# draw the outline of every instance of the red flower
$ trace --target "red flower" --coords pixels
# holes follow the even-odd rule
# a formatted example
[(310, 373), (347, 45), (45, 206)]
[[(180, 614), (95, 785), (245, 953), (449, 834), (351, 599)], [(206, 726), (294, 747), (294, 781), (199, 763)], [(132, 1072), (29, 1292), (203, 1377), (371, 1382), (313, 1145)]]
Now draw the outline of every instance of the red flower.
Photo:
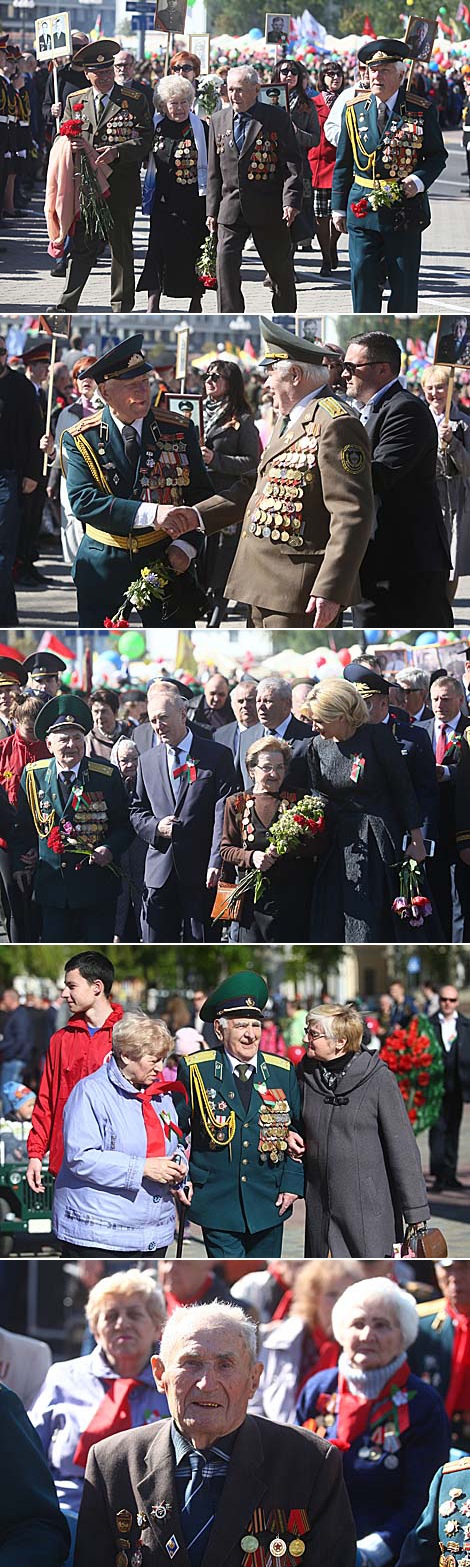
[(417, 1078), (418, 1084), (422, 1087), (426, 1087), (429, 1083), (429, 1073), (423, 1072), (418, 1074), (418, 1080)]
[(56, 854), (60, 854), (62, 851), (62, 839), (59, 827), (55, 825), (51, 830), (47, 839), (47, 846)]
[(78, 139), (82, 133), (82, 125), (80, 119), (70, 119), (65, 121), (61, 127), (59, 133), (60, 136), (66, 136), (72, 140)]
[(351, 212), (357, 217), (361, 218), (365, 216), (369, 209), (369, 203), (368, 198), (364, 197), (357, 201), (351, 203)]
[(121, 629), (128, 628), (129, 624), (128, 620), (122, 619), (116, 621), (106, 616), (103, 623), (104, 628), (108, 629), (113, 632), (119, 632)]

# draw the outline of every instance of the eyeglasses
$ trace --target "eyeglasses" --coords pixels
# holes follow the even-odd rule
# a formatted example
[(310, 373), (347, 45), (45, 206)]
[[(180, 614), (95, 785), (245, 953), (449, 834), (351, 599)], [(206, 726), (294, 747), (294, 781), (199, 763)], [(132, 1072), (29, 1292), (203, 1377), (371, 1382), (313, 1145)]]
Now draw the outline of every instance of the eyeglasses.
[(177, 73), (188, 74), (193, 71), (193, 66), (190, 64), (180, 64), (172, 66), (172, 72), (173, 74)]
[(458, 996), (445, 996), (441, 995), (439, 998), (440, 1003), (443, 1004), (447, 1003), (456, 1004), (458, 1000)]
[(290, 66), (280, 68), (279, 72), (279, 76), (298, 75), (294, 68)]
[(318, 1032), (314, 1033), (309, 1029), (306, 1030), (308, 1039), (313, 1041), (318, 1039), (327, 1038), (328, 1036), (323, 1032)]
[(215, 372), (210, 372), (206, 374), (205, 381), (214, 381), (222, 378), (220, 372), (214, 371)]

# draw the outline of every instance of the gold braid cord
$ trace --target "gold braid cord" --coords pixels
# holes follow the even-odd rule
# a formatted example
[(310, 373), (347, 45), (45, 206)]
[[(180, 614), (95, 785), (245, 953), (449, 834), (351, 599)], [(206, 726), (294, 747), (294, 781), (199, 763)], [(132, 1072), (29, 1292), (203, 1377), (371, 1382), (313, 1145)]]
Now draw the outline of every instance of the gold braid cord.
[[(112, 491), (105, 476), (102, 471), (96, 456), (92, 448), (86, 438), (83, 434), (75, 434), (71, 431), (77, 449), (100, 489), (106, 494), (111, 495)], [(61, 454), (62, 473), (64, 471)]]
[(36, 830), (40, 838), (47, 838), (54, 824), (55, 810), (53, 805), (47, 818), (43, 817), (38, 797), (36, 779), (33, 769), (28, 766), (26, 776), (26, 796)]
[[(345, 111), (345, 120), (348, 133), (352, 148), (354, 160), (360, 172), (367, 175), (372, 170), (372, 177), (375, 183), (376, 175), (376, 155), (377, 149), (369, 154), (360, 137), (356, 118), (354, 114), (352, 105), (348, 105)], [(360, 158), (360, 154), (365, 161), (361, 165)]]
[(199, 1068), (195, 1064), (190, 1066), (191, 1105), (194, 1109), (194, 1102), (196, 1098), (204, 1127), (211, 1141), (216, 1142), (218, 1147), (229, 1147), (231, 1155), (230, 1145), (235, 1135), (236, 1121), (235, 1112), (230, 1110), (225, 1127), (226, 1137), (223, 1143), (219, 1136), (221, 1128), (215, 1117), (207, 1095), (203, 1078)]

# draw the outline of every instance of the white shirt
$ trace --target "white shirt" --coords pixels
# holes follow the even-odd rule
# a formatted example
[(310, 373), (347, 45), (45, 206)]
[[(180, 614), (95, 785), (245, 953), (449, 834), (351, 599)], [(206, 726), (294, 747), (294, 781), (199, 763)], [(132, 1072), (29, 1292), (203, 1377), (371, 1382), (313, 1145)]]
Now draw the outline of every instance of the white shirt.
[(177, 746), (179, 756), (178, 762), (176, 759), (175, 752), (176, 748), (165, 743), (166, 744), (167, 758), (169, 773), (172, 786), (176, 799), (178, 798), (184, 778), (183, 774), (177, 778), (173, 776), (175, 768), (184, 765), (190, 752), (193, 739), (192, 731), (187, 731)]
[[(281, 724), (277, 726), (273, 733), (273, 737), (284, 738), (285, 736), (286, 730), (290, 722), (292, 716), (292, 712)], [(272, 731), (265, 725), (265, 735), (268, 736)]]
[(438, 1015), (438, 1020), (441, 1031), (443, 1045), (446, 1053), (450, 1052), (451, 1047), (455, 1040), (457, 1034), (458, 1018), (458, 1014), (455, 1010), (450, 1017), (444, 1016), (439, 1010)]
[[(143, 501), (139, 506), (134, 519), (133, 531), (150, 528), (154, 524), (157, 514), (157, 504)], [(194, 558), (197, 553), (195, 547), (183, 539), (173, 540), (168, 541), (180, 548), (190, 561)], [(132, 421), (132, 427), (136, 432), (140, 445), (142, 440), (143, 417)], [(121, 420), (109, 407), (109, 412), (121, 435), (124, 427), (130, 427), (126, 422)]]
[(235, 1073), (238, 1067), (243, 1065), (250, 1069), (250, 1077), (257, 1072), (258, 1062), (258, 1051), (256, 1050), (250, 1061), (241, 1061), (226, 1050), (225, 1051), (225, 1056), (233, 1073)]
[(71, 778), (71, 782), (75, 782), (77, 778), (81, 763), (79, 762), (75, 767), (68, 769), (65, 766), (59, 769), (59, 764), (56, 762), (57, 770), (57, 775), (59, 783), (63, 782), (64, 772), (68, 772)]

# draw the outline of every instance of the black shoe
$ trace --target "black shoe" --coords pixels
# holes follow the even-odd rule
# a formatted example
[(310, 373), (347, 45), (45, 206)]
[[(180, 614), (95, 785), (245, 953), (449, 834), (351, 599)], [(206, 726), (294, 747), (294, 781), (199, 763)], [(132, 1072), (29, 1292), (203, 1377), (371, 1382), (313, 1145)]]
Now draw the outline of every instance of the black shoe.
[(50, 275), (54, 277), (65, 277), (67, 272), (67, 258), (62, 257), (53, 264), (50, 270)]
[(19, 571), (18, 575), (15, 575), (14, 581), (16, 586), (20, 588), (45, 589), (50, 585), (50, 581), (33, 567), (25, 567)]
[(320, 271), (320, 277), (331, 276), (331, 266), (323, 261)]
[(469, 1189), (456, 1177), (448, 1178), (447, 1185), (447, 1189), (451, 1191), (465, 1191)]
[(443, 1178), (435, 1178), (432, 1189), (433, 1193), (441, 1193), (447, 1189), (446, 1183)]

